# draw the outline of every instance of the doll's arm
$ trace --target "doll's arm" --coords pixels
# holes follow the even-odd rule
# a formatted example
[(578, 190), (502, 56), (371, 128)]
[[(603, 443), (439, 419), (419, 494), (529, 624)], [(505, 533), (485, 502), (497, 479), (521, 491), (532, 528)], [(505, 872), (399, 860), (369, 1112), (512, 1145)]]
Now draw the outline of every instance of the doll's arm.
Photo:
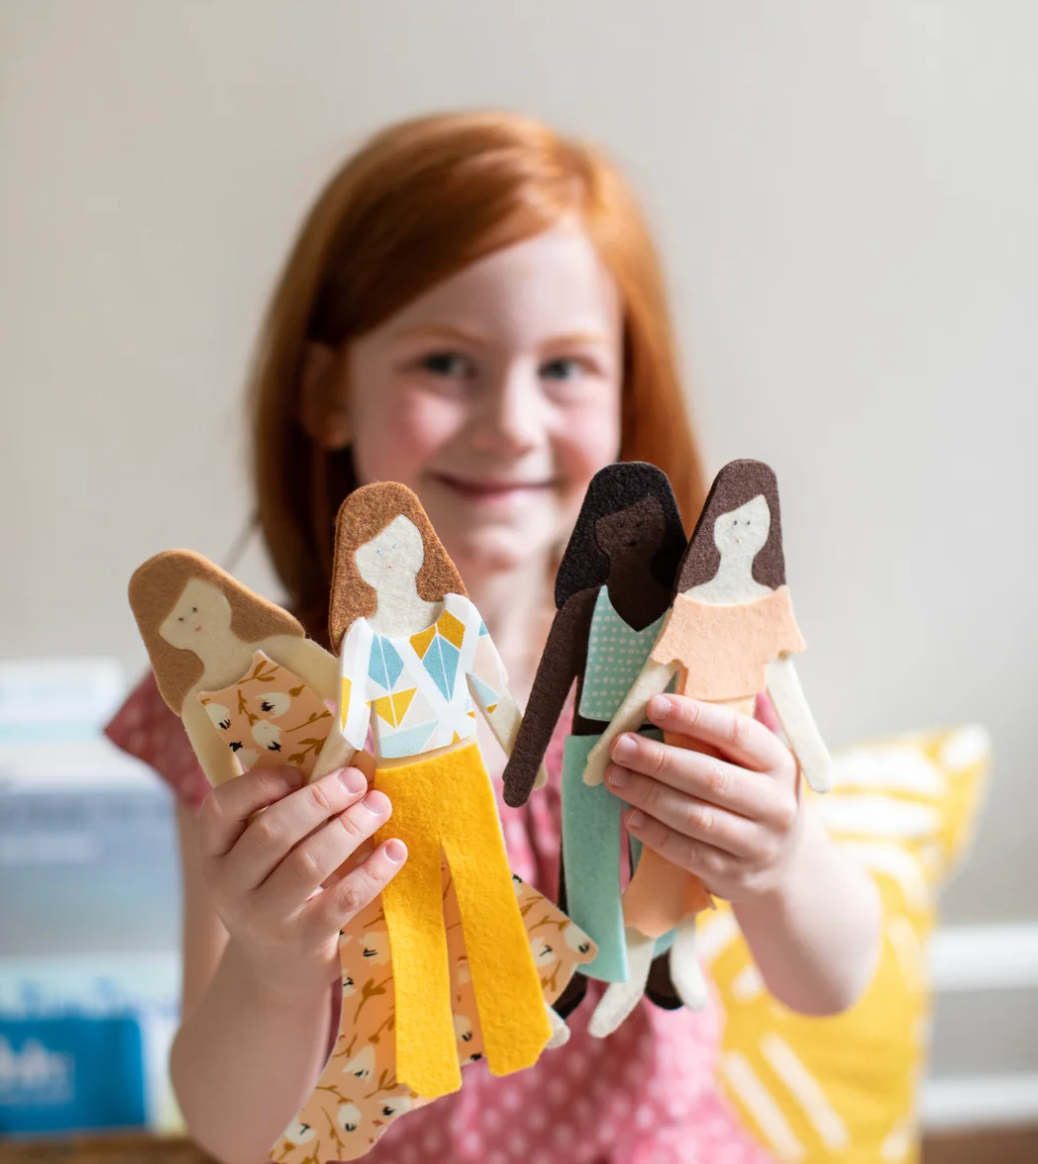
[(204, 707), (193, 694), (188, 694), (184, 700), (181, 714), (184, 727), (200, 765), (210, 784), (215, 787), (240, 775), (240, 768), (232, 751), (216, 729)]
[[(466, 678), (471, 696), (486, 718), (493, 734), (507, 757), (510, 756), (522, 722), (522, 715), (508, 685), (507, 673), (496, 647), (484, 626), (480, 624), (478, 635), (478, 640)], [(546, 773), (539, 773), (537, 787), (546, 780)]]
[(610, 751), (613, 743), (623, 732), (636, 730), (646, 721), (646, 708), (652, 697), (664, 692), (677, 669), (674, 663), (658, 663), (650, 657), (619, 708), (605, 732), (591, 750), (583, 776), (584, 784), (595, 786), (602, 783), (606, 769), (610, 762)]
[(800, 684), (791, 654), (783, 653), (768, 665), (766, 674), (767, 690), (790, 746), (810, 787), (821, 794), (831, 789), (830, 755), (818, 728)]
[(264, 640), (258, 645), (273, 661), (293, 672), (323, 701), (333, 703), (338, 699), (338, 662), (336, 658), (312, 639), (288, 635), (277, 635)]
[(329, 701), (333, 709), (332, 724), (327, 738), (318, 756), (310, 779), (311, 783), (332, 771), (353, 765), (357, 752), (363, 749), (370, 722), (370, 700), (368, 696), (368, 674), (372, 637), (366, 622), (358, 621), (352, 625), (342, 641), (339, 659), (329, 655), (335, 670)]
[(582, 673), (586, 665), (588, 639), (597, 591), (590, 589), (574, 594), (556, 614), (538, 669), (527, 706), (504, 773), (504, 800), (510, 807), (519, 807), (526, 803), (575, 676)]

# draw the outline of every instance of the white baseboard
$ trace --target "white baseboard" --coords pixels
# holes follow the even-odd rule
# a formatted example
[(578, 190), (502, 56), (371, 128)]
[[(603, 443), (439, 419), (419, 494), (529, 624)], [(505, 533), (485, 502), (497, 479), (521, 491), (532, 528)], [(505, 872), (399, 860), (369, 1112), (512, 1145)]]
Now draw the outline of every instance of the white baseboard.
[(1007, 924), (943, 927), (934, 934), (931, 943), (931, 967), (934, 990), (938, 992), (1038, 988), (1038, 923), (1007, 923)]
[(986, 1127), (1005, 1127), (1038, 1126), (1038, 1073), (1028, 1073), (935, 1079), (924, 1083), (921, 1099), (921, 1123), (925, 1131), (953, 1131)]
[[(937, 993), (983, 992), (1010, 990), (1038, 992), (1038, 923), (1008, 923), (1004, 924), (944, 927), (936, 932), (931, 942), (930, 955), (933, 988)], [(945, 1131), (1000, 1127), (1038, 1126), (1038, 1071), (1018, 1071), (970, 1076), (936, 1077), (927, 1080), (922, 1087), (920, 1119), (926, 1131)]]

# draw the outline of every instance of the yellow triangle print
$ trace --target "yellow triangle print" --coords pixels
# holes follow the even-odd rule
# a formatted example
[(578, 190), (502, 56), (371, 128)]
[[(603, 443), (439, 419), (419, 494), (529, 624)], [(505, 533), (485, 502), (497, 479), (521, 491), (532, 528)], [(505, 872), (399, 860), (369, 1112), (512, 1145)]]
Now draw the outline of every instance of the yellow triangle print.
[(492, 714), (496, 709), (499, 704), (495, 703), (487, 706), (487, 714)]
[(464, 635), (464, 624), (449, 612), (445, 610), (437, 622), (436, 626), (442, 636), (460, 650)]
[(376, 712), (381, 719), (392, 727), (399, 727), (418, 689), (414, 688), (403, 692), (376, 698), (373, 703)]
[(453, 737), (451, 743), (455, 743), (460, 742), (461, 738), (456, 731), (453, 733)]
[(395, 722), (398, 727), (401, 723), (417, 691), (416, 687), (408, 690), (391, 695), (394, 712), (396, 717)]
[(412, 646), (419, 658), (423, 658), (436, 633), (436, 627), (432, 626), (410, 637), (410, 642)]
[(342, 677), (341, 682), (340, 713), (340, 730), (344, 731), (346, 726), (350, 700), (351, 686), (350, 678)]

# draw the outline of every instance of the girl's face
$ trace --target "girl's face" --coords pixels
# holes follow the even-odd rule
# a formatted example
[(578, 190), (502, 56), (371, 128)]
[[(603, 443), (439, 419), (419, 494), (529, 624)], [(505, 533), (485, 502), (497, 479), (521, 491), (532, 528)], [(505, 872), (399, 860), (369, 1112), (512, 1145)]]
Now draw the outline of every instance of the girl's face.
[(476, 262), (431, 289), (373, 331), (354, 341), (346, 352), (340, 388), (348, 393), (349, 427), (359, 482), (390, 480), (408, 485), (419, 497), (449, 554), (463, 570), (501, 569), (546, 553), (567, 539), (593, 473), (615, 460), (619, 452), (623, 322), (618, 290), (581, 226), (568, 222)]

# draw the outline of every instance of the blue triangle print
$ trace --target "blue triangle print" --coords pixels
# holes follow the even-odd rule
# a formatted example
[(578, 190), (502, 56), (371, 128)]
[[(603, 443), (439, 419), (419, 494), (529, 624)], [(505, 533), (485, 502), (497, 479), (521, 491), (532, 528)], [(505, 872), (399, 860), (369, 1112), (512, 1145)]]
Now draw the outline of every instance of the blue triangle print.
[(403, 663), (398, 653), (389, 640), (382, 636), (375, 636), (372, 645), (369, 664), (369, 677), (387, 691), (391, 691), (403, 669)]
[(437, 633), (430, 645), (423, 660), (427, 671), (441, 692), (445, 700), (449, 701), (452, 695), (460, 653), (456, 647)]
[(487, 684), (477, 676), (471, 675), (471, 681), (476, 695), (482, 707), (485, 708), (493, 705), (499, 702), (500, 698), (500, 693), (496, 692)]

